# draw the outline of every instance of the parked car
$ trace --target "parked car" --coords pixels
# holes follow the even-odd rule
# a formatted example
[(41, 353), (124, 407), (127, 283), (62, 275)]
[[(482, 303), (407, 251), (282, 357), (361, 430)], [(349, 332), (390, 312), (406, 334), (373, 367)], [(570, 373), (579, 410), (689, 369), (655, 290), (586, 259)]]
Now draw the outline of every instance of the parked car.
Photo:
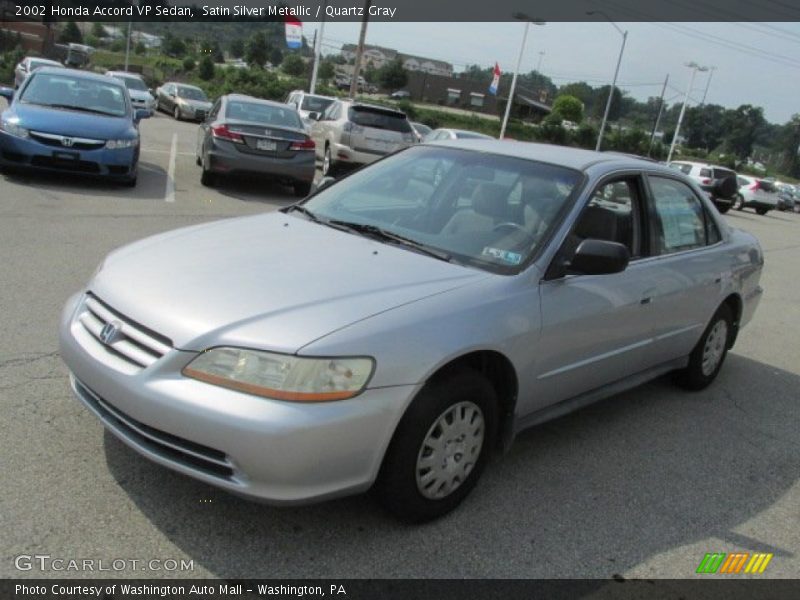
[(172, 115), (177, 120), (188, 119), (198, 121), (204, 121), (211, 107), (211, 103), (203, 90), (198, 87), (180, 83), (168, 82), (156, 89), (156, 105), (157, 109)]
[[(321, 189), (302, 203), (254, 216), (199, 225), (135, 243), (109, 254), (86, 287), (67, 301), (60, 323), (60, 348), (76, 397), (125, 443), (152, 461), (233, 493), (282, 504), (311, 502), (375, 488), (391, 512), (409, 521), (431, 520), (455, 508), (476, 484), (493, 450), (508, 448), (517, 432), (672, 371), (684, 386), (696, 390), (710, 385), (760, 300), (763, 253), (755, 236), (729, 227), (697, 185), (674, 170), (652, 162), (564, 147), (490, 139), (415, 145)], [(446, 168), (437, 183), (431, 175), (439, 164)]]
[(789, 184), (783, 183), (776, 183), (775, 185), (777, 190), (778, 198), (777, 209), (781, 211), (795, 211), (797, 207), (798, 199), (795, 187)]
[(309, 94), (301, 90), (295, 90), (288, 95), (286, 103), (292, 105), (298, 112), (306, 127), (310, 127), (313, 121), (309, 116), (319, 116), (324, 112), (331, 103), (335, 101), (333, 97)]
[(114, 77), (123, 82), (128, 90), (132, 104), (135, 109), (144, 109), (150, 111), (151, 115), (155, 110), (155, 99), (140, 75), (133, 73), (122, 71), (106, 71), (106, 76)]
[(310, 191), (315, 173), (314, 144), (308, 135), (297, 111), (293, 106), (237, 94), (223, 96), (215, 102), (208, 117), (199, 127), (196, 148), (196, 162), (202, 167), (201, 184), (208, 186), (213, 185), (218, 177), (246, 174), (266, 176), (292, 185), (297, 196), (305, 197)]
[(432, 131), (426, 135), (424, 141), (438, 141), (462, 139), (495, 139), (490, 136), (481, 133), (464, 130), (445, 128), (440, 128)]
[(725, 167), (707, 163), (686, 161), (671, 161), (669, 166), (679, 170), (698, 183), (703, 190), (709, 195), (719, 212), (726, 213), (735, 203), (737, 191), (737, 174), (732, 170)]
[(388, 96), (391, 98), (397, 100), (410, 99), (411, 95), (409, 91), (405, 90), (398, 90), (393, 92)]
[(344, 167), (355, 167), (370, 163), (385, 155), (415, 143), (415, 135), (405, 113), (387, 107), (357, 102), (350, 100), (337, 100), (311, 125), (310, 134), (316, 145), (316, 157), (322, 160), (322, 175), (332, 175)]
[(764, 215), (771, 210), (777, 209), (778, 205), (778, 196), (777, 191), (773, 184), (766, 180), (744, 175), (738, 175), (737, 180), (739, 187), (734, 203), (734, 208), (740, 211), (746, 208), (753, 208), (757, 214)]
[(418, 122), (410, 122), (416, 136), (418, 142), (422, 142), (427, 135), (432, 132), (432, 128), (422, 123)]
[(16, 65), (14, 73), (14, 88), (17, 89), (21, 86), (27, 76), (38, 68), (45, 66), (57, 68), (63, 68), (62, 64), (56, 61), (37, 57), (26, 57)]
[(9, 101), (10, 105), (0, 116), (0, 166), (6, 168), (25, 168), (41, 171), (68, 172), (105, 177), (133, 187), (137, 180), (137, 168), (140, 149), (138, 121), (149, 116), (148, 111), (133, 109), (123, 83), (116, 79), (88, 72), (61, 68), (40, 67), (31, 74), (15, 94), (7, 87), (0, 91)]

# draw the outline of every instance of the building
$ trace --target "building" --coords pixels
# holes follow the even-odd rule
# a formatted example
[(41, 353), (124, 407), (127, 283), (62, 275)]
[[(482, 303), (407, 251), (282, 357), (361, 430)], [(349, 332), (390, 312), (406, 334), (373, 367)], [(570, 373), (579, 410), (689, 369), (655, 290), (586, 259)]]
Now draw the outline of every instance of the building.
[[(361, 65), (365, 67), (371, 63), (373, 67), (380, 68), (395, 60), (400, 59), (405, 69), (412, 72), (420, 72), (447, 77), (453, 76), (453, 68), (451, 64), (443, 61), (402, 53), (395, 50), (379, 46), (365, 45)], [(357, 46), (354, 44), (344, 44), (341, 50), (342, 56), (348, 61), (355, 60)]]

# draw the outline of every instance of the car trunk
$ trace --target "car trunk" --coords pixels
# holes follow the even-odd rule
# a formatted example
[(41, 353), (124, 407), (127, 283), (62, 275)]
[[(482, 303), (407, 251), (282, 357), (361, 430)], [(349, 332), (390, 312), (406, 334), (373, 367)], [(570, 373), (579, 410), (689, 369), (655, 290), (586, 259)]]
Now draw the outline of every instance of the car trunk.
[(226, 120), (226, 126), (231, 133), (238, 133), (243, 138), (244, 144), (236, 144), (236, 148), (241, 152), (251, 154), (276, 158), (292, 158), (299, 152), (306, 151), (291, 148), (292, 144), (305, 142), (309, 139), (304, 133), (289, 128), (261, 125), (233, 120)]
[(346, 127), (346, 135), (350, 134), (349, 146), (358, 152), (364, 152), (374, 154), (387, 154), (407, 145), (413, 141), (412, 127), (403, 113), (389, 109), (383, 109), (378, 107), (354, 106), (349, 109), (348, 116), (349, 122)]

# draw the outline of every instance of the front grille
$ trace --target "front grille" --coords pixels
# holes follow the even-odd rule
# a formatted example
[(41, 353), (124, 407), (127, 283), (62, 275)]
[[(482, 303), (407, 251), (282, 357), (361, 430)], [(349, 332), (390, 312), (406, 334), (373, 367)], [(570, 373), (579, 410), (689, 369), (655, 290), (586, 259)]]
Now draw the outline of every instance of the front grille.
[(127, 166), (108, 165), (107, 167), (110, 174), (113, 175), (123, 175), (128, 173), (129, 169)]
[(73, 159), (37, 155), (32, 158), (31, 163), (33, 166), (37, 166), (45, 168), (64, 170), (75, 172), (90, 173), (100, 173), (100, 166), (95, 162), (75, 160)]
[[(172, 342), (167, 338), (152, 331), (115, 311), (94, 295), (88, 293), (78, 319), (83, 326), (103, 347), (136, 366), (143, 368), (150, 366), (172, 349)], [(103, 329), (110, 324), (116, 325), (116, 330), (107, 340), (103, 341)]]
[[(41, 144), (54, 147), (63, 148), (70, 150), (93, 150), (101, 148), (105, 146), (105, 141), (92, 139), (80, 138), (71, 138), (64, 136), (30, 131), (31, 138)], [(65, 145), (63, 141), (65, 139), (69, 140), (70, 146)]]
[(234, 472), (230, 461), (225, 453), (149, 426), (129, 416), (92, 391), (76, 379), (73, 379), (74, 389), (81, 399), (100, 416), (107, 425), (123, 437), (170, 461), (215, 477), (232, 480)]

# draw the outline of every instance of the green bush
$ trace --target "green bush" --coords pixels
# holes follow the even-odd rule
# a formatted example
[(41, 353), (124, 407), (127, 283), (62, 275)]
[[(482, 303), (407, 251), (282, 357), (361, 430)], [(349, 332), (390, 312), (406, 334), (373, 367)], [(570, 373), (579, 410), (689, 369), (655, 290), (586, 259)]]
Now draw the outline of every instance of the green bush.
[(196, 65), (194, 58), (190, 57), (186, 57), (183, 61), (182, 64), (183, 70), (188, 72), (194, 70), (194, 69)]

